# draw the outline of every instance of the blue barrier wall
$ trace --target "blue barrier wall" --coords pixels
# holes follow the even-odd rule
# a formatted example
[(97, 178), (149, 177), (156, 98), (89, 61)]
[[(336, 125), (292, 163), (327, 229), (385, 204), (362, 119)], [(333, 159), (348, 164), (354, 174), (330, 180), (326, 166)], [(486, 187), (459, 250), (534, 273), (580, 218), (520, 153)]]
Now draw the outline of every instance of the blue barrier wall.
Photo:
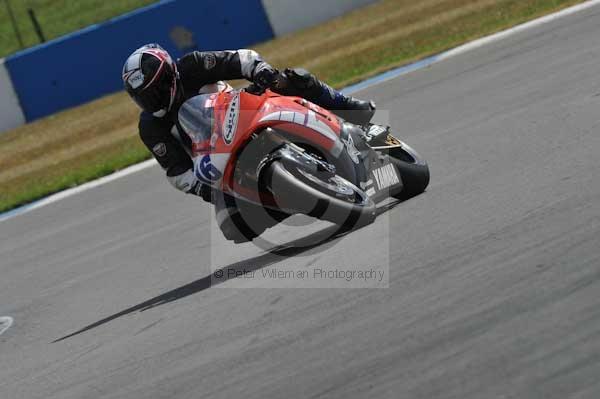
[(76, 33), (21, 52), (7, 58), (5, 62), (27, 122), (122, 89), (121, 70), (126, 57), (135, 49), (148, 42), (158, 42), (176, 58), (191, 50), (213, 50), (241, 48), (273, 37), (272, 30), (260, 0), (166, 0), (98, 25), (94, 25)]

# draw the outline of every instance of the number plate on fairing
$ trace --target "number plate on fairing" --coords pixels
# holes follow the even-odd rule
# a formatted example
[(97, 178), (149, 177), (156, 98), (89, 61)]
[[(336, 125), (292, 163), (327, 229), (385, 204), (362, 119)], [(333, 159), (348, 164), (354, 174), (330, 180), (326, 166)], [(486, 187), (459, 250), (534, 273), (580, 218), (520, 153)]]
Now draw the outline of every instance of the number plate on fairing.
[(210, 154), (200, 155), (194, 159), (194, 174), (201, 182), (215, 188), (220, 188), (221, 181), (228, 161), (231, 154), (227, 153)]

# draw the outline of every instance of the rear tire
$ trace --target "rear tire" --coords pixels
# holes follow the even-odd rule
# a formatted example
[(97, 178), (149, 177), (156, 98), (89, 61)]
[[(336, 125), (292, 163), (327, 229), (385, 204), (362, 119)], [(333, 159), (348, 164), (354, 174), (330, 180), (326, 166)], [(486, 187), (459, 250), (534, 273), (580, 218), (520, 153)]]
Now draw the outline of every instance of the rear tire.
[(430, 180), (429, 170), (427, 165), (421, 165), (411, 164), (392, 158), (392, 161), (398, 169), (402, 179), (403, 185), (404, 186), (402, 191), (394, 196), (395, 198), (403, 200), (413, 197), (424, 192), (428, 185)]
[(389, 149), (385, 151), (390, 157), (392, 161), (398, 169), (402, 179), (403, 185), (403, 190), (398, 194), (393, 197), (403, 200), (413, 197), (425, 191), (430, 181), (430, 175), (429, 168), (425, 160), (415, 151), (409, 146), (401, 142), (403, 146)]

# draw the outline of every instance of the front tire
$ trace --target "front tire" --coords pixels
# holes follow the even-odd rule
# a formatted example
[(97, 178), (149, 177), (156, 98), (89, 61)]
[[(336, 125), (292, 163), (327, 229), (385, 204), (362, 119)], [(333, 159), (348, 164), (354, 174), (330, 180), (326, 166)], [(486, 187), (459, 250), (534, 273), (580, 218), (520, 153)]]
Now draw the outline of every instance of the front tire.
[(350, 229), (368, 224), (374, 221), (376, 209), (374, 202), (362, 191), (346, 180), (337, 175), (333, 176), (326, 176), (313, 174), (292, 164), (287, 165), (279, 160), (275, 160), (264, 169), (261, 178), (267, 189), (272, 195), (279, 208), (286, 212), (293, 213), (301, 213), (334, 223), (341, 226), (345, 229)]

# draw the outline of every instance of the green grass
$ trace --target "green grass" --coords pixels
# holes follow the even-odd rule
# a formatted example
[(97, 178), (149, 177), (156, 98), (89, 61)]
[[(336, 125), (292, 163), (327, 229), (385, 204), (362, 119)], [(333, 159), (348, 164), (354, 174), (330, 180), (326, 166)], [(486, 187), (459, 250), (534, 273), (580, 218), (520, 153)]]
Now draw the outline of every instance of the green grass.
[[(254, 48), (277, 67), (303, 66), (337, 87), (352, 83), (389, 69), (453, 47), (582, 1), (578, 0), (385, 0), (315, 27), (259, 45)], [(151, 157), (137, 136), (137, 110), (125, 93), (117, 93), (21, 127), (0, 136), (0, 211), (4, 211), (53, 193), (113, 172), (129, 165)]]
[[(86, 154), (73, 159), (69, 163), (58, 165), (50, 171), (41, 179), (37, 176), (28, 176), (37, 182), (24, 191), (21, 187), (13, 186), (4, 187), (0, 197), (0, 211), (13, 208), (7, 204), (22, 204), (30, 202), (32, 198), (41, 198), (52, 192), (74, 187), (94, 179), (104, 176), (133, 164), (138, 163), (150, 157), (144, 146), (139, 145), (136, 137), (121, 140), (115, 148), (99, 148), (97, 152), (90, 156)], [(78, 164), (76, 168), (69, 167), (71, 163)], [(127, 150), (121, 152), (119, 148)]]
[(46, 39), (49, 40), (75, 31), (90, 25), (108, 20), (113, 17), (155, 2), (157, 0), (0, 0), (0, 58), (20, 50), (20, 46), (14, 31), (6, 5), (6, 1), (11, 6), (25, 49), (40, 43), (27, 11), (30, 7), (35, 13)]

